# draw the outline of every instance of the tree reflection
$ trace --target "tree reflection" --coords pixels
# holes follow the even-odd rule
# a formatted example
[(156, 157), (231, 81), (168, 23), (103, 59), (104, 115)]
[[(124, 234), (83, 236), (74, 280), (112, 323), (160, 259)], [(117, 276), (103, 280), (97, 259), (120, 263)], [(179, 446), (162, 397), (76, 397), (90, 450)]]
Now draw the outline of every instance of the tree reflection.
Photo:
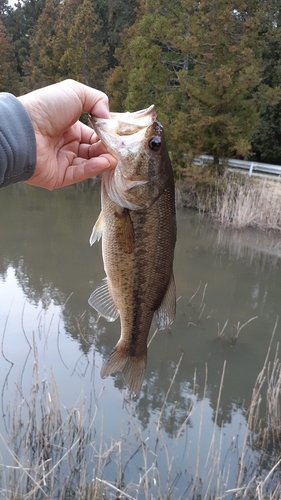
[[(213, 419), (219, 427), (231, 422), (234, 413), (242, 400), (249, 404), (253, 386), (266, 352), (272, 325), (279, 311), (280, 282), (281, 274), (279, 263), (273, 268), (272, 264), (264, 261), (261, 269), (257, 257), (249, 261), (244, 253), (238, 257), (228, 253), (226, 241), (214, 243), (215, 231), (212, 225), (200, 222), (197, 217), (184, 214), (179, 221), (179, 238), (176, 252), (175, 267), (178, 295), (182, 297), (177, 306), (177, 316), (170, 332), (159, 332), (149, 348), (145, 382), (139, 396), (135, 402), (135, 412), (144, 430), (163, 406), (161, 422), (169, 437), (175, 437), (185, 422), (191, 426), (189, 415), (191, 405), (207, 396), (213, 411)], [(4, 215), (0, 221), (1, 240), (0, 257), (0, 275), (2, 280), (6, 280), (8, 267), (13, 268), (18, 283), (27, 299), (33, 304), (47, 309), (51, 302), (60, 306), (65, 332), (77, 342), (83, 354), (87, 355), (93, 346), (105, 359), (118, 340), (120, 329), (119, 319), (112, 325), (102, 320), (98, 323), (95, 313), (88, 305), (88, 297), (104, 276), (100, 245), (89, 248), (88, 238), (99, 212), (99, 193), (92, 190), (83, 191), (70, 188), (52, 193), (43, 192), (25, 185), (17, 185), (2, 190), (0, 199), (1, 211)], [(253, 322), (247, 326), (235, 344), (231, 343), (231, 336), (238, 322), (245, 322), (254, 315), (259, 316), (258, 325)], [(220, 405), (217, 413), (217, 404), (223, 364), (226, 359), (226, 368)], [(177, 366), (179, 354), (183, 349), (184, 356), (166, 402), (164, 402)], [(115, 387), (119, 390), (126, 389), (121, 373), (113, 376)], [(227, 321), (225, 335), (218, 340), (217, 333)], [(201, 280), (202, 285), (197, 295), (190, 301)], [(256, 342), (257, 326), (263, 333)]]

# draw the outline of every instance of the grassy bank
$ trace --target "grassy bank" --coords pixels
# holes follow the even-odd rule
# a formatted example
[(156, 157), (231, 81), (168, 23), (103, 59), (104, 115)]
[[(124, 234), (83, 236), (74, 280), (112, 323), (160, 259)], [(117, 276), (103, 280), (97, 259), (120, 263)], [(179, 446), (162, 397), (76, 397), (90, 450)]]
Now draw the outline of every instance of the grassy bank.
[(227, 172), (221, 177), (214, 178), (210, 173), (209, 169), (202, 167), (189, 167), (182, 178), (177, 183), (178, 202), (181, 206), (196, 208), (202, 213), (208, 213), (214, 217), (218, 222), (224, 226), (231, 226), (235, 228), (253, 227), (261, 229), (271, 229), (281, 231), (281, 182), (257, 177), (249, 177), (243, 174)]

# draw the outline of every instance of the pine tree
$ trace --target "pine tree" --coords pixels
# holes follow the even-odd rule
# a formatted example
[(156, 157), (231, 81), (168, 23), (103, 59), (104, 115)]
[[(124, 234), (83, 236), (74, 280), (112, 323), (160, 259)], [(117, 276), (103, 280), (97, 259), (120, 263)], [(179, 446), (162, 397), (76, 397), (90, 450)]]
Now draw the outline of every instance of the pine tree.
[(0, 17), (1, 21), (5, 24), (5, 19), (6, 21), (7, 16), (12, 10), (10, 6), (9, 5), (8, 0), (0, 0)]
[(104, 89), (105, 77), (105, 73), (107, 69), (107, 46), (103, 43), (100, 23), (91, 0), (83, 0), (78, 7), (74, 17), (72, 26), (70, 26), (67, 37), (67, 45), (60, 62), (61, 65), (67, 69), (68, 76), (93, 87)]
[(186, 92), (188, 98), (186, 104), (186, 125), (181, 118), (177, 126), (182, 126), (187, 140), (195, 152), (200, 151), (213, 155), (215, 164), (218, 165), (218, 158), (226, 158), (236, 155), (247, 156), (251, 148), (250, 140), (258, 119), (256, 106), (251, 94), (260, 82), (261, 63), (251, 47), (251, 20), (245, 11), (244, 2), (238, 0), (235, 5), (232, 0), (203, 0), (194, 11), (188, 22), (188, 35), (185, 40), (186, 52), (189, 56), (190, 62), (190, 67), (179, 72), (181, 89)]
[(113, 71), (107, 81), (107, 91), (110, 96), (111, 106), (115, 109), (137, 110), (155, 104), (162, 122), (167, 126), (171, 123), (180, 106), (180, 90), (178, 72), (184, 63), (185, 55), (180, 48), (174, 47), (174, 40), (184, 38), (184, 25), (182, 21), (182, 8), (179, 1), (172, 2), (156, 0), (140, 5), (137, 22), (123, 34), (122, 47), (115, 51), (120, 64)]
[(53, 38), (53, 58), (57, 61), (57, 65), (58, 73), (62, 79), (69, 78), (70, 76), (68, 64), (70, 58), (71, 58), (68, 44), (69, 42), (69, 33), (74, 23), (74, 19), (78, 9), (82, 5), (82, 0), (64, 0), (60, 6), (58, 18), (56, 24), (55, 31), (55, 35)]
[(12, 42), (12, 47), (16, 61), (16, 68), (18, 75), (20, 90), (23, 92), (29, 90), (27, 83), (27, 79), (29, 75), (30, 67), (30, 41), (38, 19), (42, 12), (44, 6), (45, 0), (25, 0), (23, 1), (18, 1), (14, 8), (8, 11), (5, 21), (5, 25)]
[(39, 18), (33, 35), (31, 41), (30, 75), (29, 84), (29, 88), (33, 89), (50, 84), (55, 83), (59, 78), (58, 60), (55, 57), (54, 43), (55, 43), (57, 20), (59, 18), (60, 10), (60, 0), (47, 0), (45, 7)]
[(281, 164), (281, 19), (280, 2), (276, 0), (269, 0), (265, 3), (259, 3), (259, 10), (256, 19), (255, 31), (259, 34), (259, 50), (262, 54), (263, 66), (262, 84), (259, 89), (257, 100), (260, 120), (258, 129), (253, 137), (253, 150), (258, 161)]
[[(252, 30), (252, 18), (246, 10), (243, 1), (237, 0), (235, 7), (230, 0), (204, 0), (199, 3), (192, 0), (175, 0), (171, 2), (167, 0), (147, 0), (141, 6), (136, 24), (124, 34), (122, 51), (116, 52), (121, 66), (115, 69), (109, 78), (107, 88), (114, 103), (119, 99), (126, 109), (137, 109), (155, 102), (161, 120), (167, 128), (170, 148), (179, 155), (206, 153), (214, 156), (216, 165), (220, 157), (224, 158), (234, 155), (246, 156), (251, 148), (250, 140), (258, 119), (256, 104), (251, 95), (260, 82), (261, 61), (253, 49)], [(124, 91), (122, 96), (122, 78)]]
[(16, 94), (18, 90), (17, 77), (15, 70), (15, 62), (13, 57), (13, 53), (10, 40), (1, 18), (0, 19), (0, 92), (4, 91), (14, 93)]
[(108, 66), (111, 68), (115, 67), (117, 63), (117, 59), (115, 57), (115, 50), (121, 45), (121, 37), (125, 30), (134, 24), (136, 17), (137, 0), (98, 0), (94, 2), (95, 10), (101, 24), (102, 41), (108, 46)]

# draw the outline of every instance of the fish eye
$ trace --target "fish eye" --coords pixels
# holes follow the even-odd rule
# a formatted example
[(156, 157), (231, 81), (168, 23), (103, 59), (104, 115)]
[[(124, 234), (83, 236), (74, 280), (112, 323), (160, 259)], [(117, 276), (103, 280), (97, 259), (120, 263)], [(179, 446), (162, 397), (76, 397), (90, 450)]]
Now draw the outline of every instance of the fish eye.
[(160, 149), (161, 145), (161, 138), (158, 136), (154, 136), (149, 142), (149, 146), (152, 151), (158, 151)]

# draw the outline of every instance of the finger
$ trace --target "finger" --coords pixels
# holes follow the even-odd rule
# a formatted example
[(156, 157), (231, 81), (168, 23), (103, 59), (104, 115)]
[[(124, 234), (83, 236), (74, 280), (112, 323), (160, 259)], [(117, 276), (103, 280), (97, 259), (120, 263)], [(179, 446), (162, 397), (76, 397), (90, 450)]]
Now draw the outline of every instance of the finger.
[(107, 154), (108, 152), (108, 151), (105, 145), (100, 141), (96, 143), (91, 145), (89, 148), (89, 154), (88, 158), (90, 158), (104, 154)]
[(86, 125), (79, 121), (80, 129), (80, 130), (81, 143), (93, 144), (99, 141), (100, 140), (98, 136), (94, 130), (89, 126)]
[(80, 182), (98, 175), (104, 171), (110, 169), (110, 163), (106, 157), (100, 156), (100, 157), (91, 159), (86, 161), (83, 161), (77, 165), (73, 165), (68, 167), (63, 178), (58, 180), (56, 188), (60, 187), (64, 187), (75, 183)]
[(71, 142), (76, 141), (79, 143), (85, 143), (89, 145), (99, 141), (99, 138), (93, 130), (89, 127), (79, 121), (78, 121), (70, 127), (64, 132), (63, 137), (63, 144), (66, 145)]
[[(78, 121), (64, 133), (63, 140), (63, 145), (66, 145), (74, 141), (76, 141), (81, 144), (90, 145), (100, 142), (100, 140), (98, 136), (93, 129), (82, 123)], [(107, 151), (105, 147), (102, 151), (102, 148), (98, 154), (100, 154)]]
[(91, 115), (101, 118), (105, 118), (109, 119), (110, 117), (108, 99), (106, 95), (105, 97), (101, 97), (99, 101), (95, 104), (90, 112)]
[(74, 155), (73, 158), (77, 157), (79, 162), (79, 159), (88, 159), (99, 156), (105, 154), (109, 154), (106, 148), (100, 141), (96, 143), (91, 145), (87, 144), (80, 144), (75, 140), (67, 143), (63, 146), (58, 148), (62, 154), (69, 156), (70, 153)]
[(99, 156), (104, 153), (107, 153), (107, 151), (103, 144), (99, 142), (90, 146), (87, 144), (80, 144), (79, 147), (77, 156), (81, 158), (88, 159)]
[(72, 86), (76, 90), (80, 97), (82, 104), (82, 112), (89, 113), (101, 118), (110, 118), (108, 98), (106, 94), (96, 89), (92, 89), (92, 88), (78, 82), (71, 80), (67, 80), (68, 84)]
[(104, 153), (106, 154), (102, 154), (99, 158), (103, 158), (107, 159), (110, 165), (109, 164), (109, 168), (116, 168), (118, 161), (116, 158), (109, 153)]

